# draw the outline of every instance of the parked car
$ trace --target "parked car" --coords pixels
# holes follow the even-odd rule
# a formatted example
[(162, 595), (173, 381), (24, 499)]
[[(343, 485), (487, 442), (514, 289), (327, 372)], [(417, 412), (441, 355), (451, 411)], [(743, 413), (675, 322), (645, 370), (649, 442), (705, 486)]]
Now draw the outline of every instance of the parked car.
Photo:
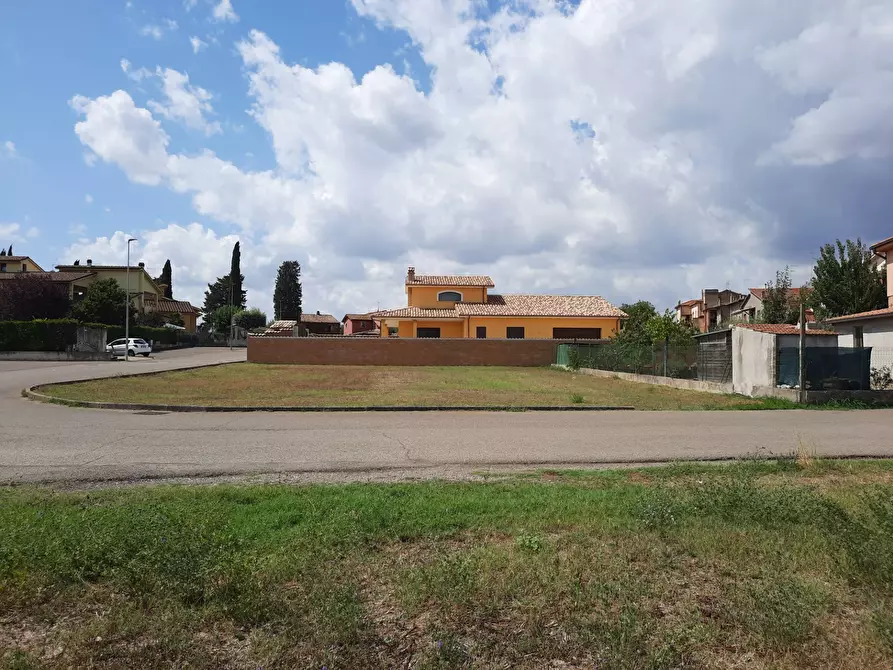
[(130, 356), (141, 355), (147, 357), (152, 353), (151, 345), (143, 339), (135, 338), (129, 338), (129, 345), (125, 337), (112, 342), (107, 345), (107, 352), (114, 354), (116, 356), (124, 356), (126, 352)]

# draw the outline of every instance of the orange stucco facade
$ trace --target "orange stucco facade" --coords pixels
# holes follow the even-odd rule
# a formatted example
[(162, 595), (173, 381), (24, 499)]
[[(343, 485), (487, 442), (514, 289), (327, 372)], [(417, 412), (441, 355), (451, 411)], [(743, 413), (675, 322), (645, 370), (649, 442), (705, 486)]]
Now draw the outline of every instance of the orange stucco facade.
[[(589, 337), (612, 338), (619, 332), (621, 316), (547, 316), (461, 315), (457, 313), (434, 316), (428, 315), (415, 317), (402, 314), (390, 316), (382, 314), (381, 337), (415, 338), (420, 337), (504, 339), (510, 338), (539, 339), (553, 339), (557, 337), (564, 337), (562, 329), (576, 329), (589, 335), (569, 335), (565, 337)], [(465, 304), (488, 304), (488, 286), (469, 286), (458, 281), (454, 283), (443, 283), (435, 285), (406, 285), (407, 308), (453, 310), (458, 302)], [(461, 300), (444, 300), (446, 292), (458, 293)]]

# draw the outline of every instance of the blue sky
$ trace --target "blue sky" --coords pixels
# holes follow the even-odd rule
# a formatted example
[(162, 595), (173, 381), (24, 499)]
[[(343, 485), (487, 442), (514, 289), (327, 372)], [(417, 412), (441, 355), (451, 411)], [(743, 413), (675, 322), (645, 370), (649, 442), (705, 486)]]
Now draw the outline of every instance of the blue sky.
[(306, 308), (342, 313), (403, 304), (402, 276), (409, 263), (428, 273), (488, 273), (505, 292), (554, 292), (602, 295), (617, 303), (646, 297), (661, 308), (700, 293), (701, 288), (762, 286), (781, 267), (791, 264), (797, 282), (806, 280), (819, 246), (838, 237), (861, 237), (870, 242), (889, 236), (893, 194), (893, 6), (881, 0), (740, 3), (736, 0), (631, 0), (625, 4), (588, 0), (156, 0), (37, 0), (0, 4), (0, 240), (48, 267), (77, 258), (120, 263), (127, 235), (140, 237), (134, 253), (154, 273), (171, 258), (176, 296), (200, 304), (205, 284), (227, 271), (233, 241), (241, 240), (249, 303), (270, 311), (273, 277), (280, 261), (297, 258), (304, 268)]

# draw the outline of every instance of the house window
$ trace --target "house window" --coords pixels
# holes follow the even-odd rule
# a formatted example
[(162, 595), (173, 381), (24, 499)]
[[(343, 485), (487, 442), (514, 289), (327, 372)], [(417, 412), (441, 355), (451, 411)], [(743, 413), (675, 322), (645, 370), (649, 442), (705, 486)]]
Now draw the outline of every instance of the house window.
[(486, 339), (487, 335), (487, 330), (485, 326), (476, 326), (476, 339)]
[(399, 333), (399, 328), (397, 327), (388, 327), (388, 336), (391, 337), (397, 337)]
[(506, 337), (509, 339), (524, 339), (525, 335), (525, 331), (524, 327), (507, 327), (506, 332)]
[(27, 272), (27, 265), (26, 263), (22, 263), (21, 272)]
[(855, 326), (853, 333), (854, 347), (860, 349), (864, 347), (864, 326)]
[(462, 294), (456, 291), (442, 291), (437, 294), (437, 300), (441, 302), (459, 302), (463, 300)]
[(423, 327), (425, 328), (419, 327), (421, 328), (417, 328), (417, 338), (441, 338), (441, 329), (439, 328)]
[(601, 339), (601, 328), (553, 328), (553, 339), (592, 339), (594, 340)]
[(7, 270), (7, 264), (5, 263), (0, 263), (0, 272), (6, 272)]

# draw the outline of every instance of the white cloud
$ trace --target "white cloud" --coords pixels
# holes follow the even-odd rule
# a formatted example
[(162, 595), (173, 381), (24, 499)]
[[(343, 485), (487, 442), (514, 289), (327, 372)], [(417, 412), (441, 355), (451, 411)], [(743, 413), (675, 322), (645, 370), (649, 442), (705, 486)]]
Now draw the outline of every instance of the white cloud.
[(149, 101), (148, 106), (154, 112), (170, 119), (180, 121), (190, 128), (201, 130), (208, 135), (221, 132), (220, 123), (216, 121), (210, 122), (204, 117), (209, 114), (213, 114), (213, 108), (210, 102), (212, 96), (207, 90), (190, 84), (188, 75), (169, 68), (165, 69), (158, 68), (156, 74), (160, 79), (165, 98), (165, 102)]
[(153, 76), (154, 73), (150, 70), (144, 67), (134, 70), (129, 60), (125, 59), (121, 59), (120, 66), (122, 70), (127, 76), (129, 78), (136, 82), (140, 82), (149, 77)]
[(3, 150), (2, 155), (8, 158), (15, 158), (17, 155), (17, 150), (15, 144), (10, 140), (8, 140), (3, 143)]
[(156, 40), (162, 40), (165, 34), (171, 32), (178, 30), (178, 24), (174, 19), (164, 18), (160, 24), (146, 24), (139, 31), (142, 36), (150, 37)]
[[(285, 61), (273, 40), (255, 30), (238, 48), (249, 78), (253, 118), (267, 131), (277, 161), (275, 171), (246, 171), (212, 153), (176, 153), (152, 112), (201, 127), (211, 102), (174, 70), (172, 89), (190, 94), (178, 106), (172, 97), (141, 110), (123, 90), (92, 100), (77, 97), (72, 104), (82, 114), (75, 131), (94, 156), (118, 165), (132, 181), (163, 186), (191, 197), (197, 213), (237, 227), (252, 268), (243, 262), (250, 296), (267, 296), (278, 261), (295, 257), (304, 264), (307, 309), (360, 309), (401, 304), (403, 267), (410, 262), (427, 272), (487, 272), (500, 290), (599, 293), (618, 301), (647, 297), (664, 307), (710, 286), (761, 286), (783, 264), (807, 266), (818, 245), (837, 236), (883, 237), (888, 223), (875, 213), (883, 210), (889, 150), (891, 35), (879, 27), (893, 24), (893, 6), (868, 1), (797, 3), (678, 0), (581, 1), (578, 7), (542, 0), (513, 4), (491, 15), (476, 0), (352, 0), (358, 12), (390, 28), (406, 31), (429, 70), (424, 88), (384, 63), (358, 76), (339, 62), (309, 68)], [(227, 271), (228, 257), (224, 234), (170, 225), (165, 230), (165, 244), (191, 250), (197, 236), (220, 248), (203, 283)], [(823, 165), (843, 170), (844, 158), (863, 162), (844, 178), (814, 177)], [(768, 152), (773, 163), (757, 165)]]
[(39, 237), (41, 231), (37, 228), (32, 226), (27, 229), (26, 234), (26, 238), (33, 239)]
[(194, 53), (196, 54), (208, 46), (207, 43), (200, 38), (196, 36), (191, 36), (189, 40)]
[(168, 157), (166, 148), (170, 139), (148, 110), (136, 107), (130, 95), (124, 91), (118, 90), (108, 96), (101, 96), (93, 100), (77, 95), (70, 101), (73, 109), (86, 118), (75, 125), (75, 131), (82, 143), (90, 149), (91, 154), (105, 161), (118, 164), (128, 175), (130, 179), (138, 183), (152, 185), (159, 184), (167, 168)]
[[(39, 236), (40, 232), (38, 228), (31, 226), (27, 230), (23, 230), (21, 224), (14, 222), (4, 222), (0, 221), (0, 247), (6, 249), (10, 243), (23, 242), (27, 239), (33, 239)], [(25, 217), (26, 222), (29, 217)]]
[(198, 0), (184, 0), (184, 9), (188, 12), (195, 8), (198, 2)]
[(85, 197), (85, 202), (88, 204), (92, 204), (93, 202), (93, 196), (90, 194), (86, 194)]
[(231, 0), (219, 0), (212, 10), (212, 20), (219, 22), (237, 22), (239, 18), (238, 14), (234, 11)]

